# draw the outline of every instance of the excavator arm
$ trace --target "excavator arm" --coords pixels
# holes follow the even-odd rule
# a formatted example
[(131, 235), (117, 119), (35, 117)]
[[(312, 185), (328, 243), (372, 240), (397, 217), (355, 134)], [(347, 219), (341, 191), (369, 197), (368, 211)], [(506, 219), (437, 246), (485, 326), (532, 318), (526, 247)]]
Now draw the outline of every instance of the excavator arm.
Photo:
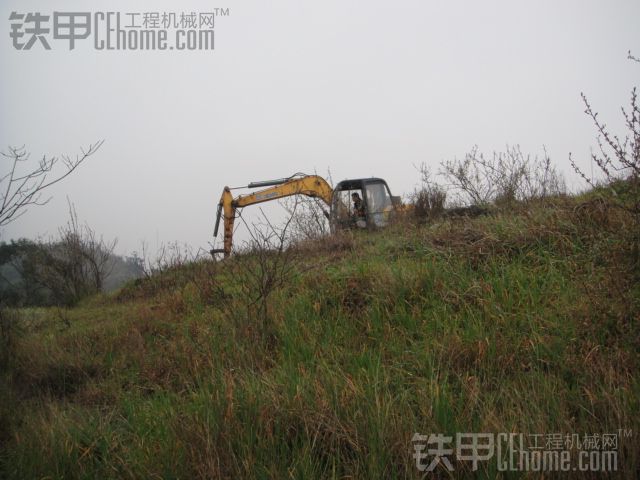
[(224, 188), (218, 206), (214, 234), (214, 238), (218, 234), (220, 219), (224, 218), (224, 248), (211, 250), (211, 254), (223, 253), (225, 258), (229, 256), (232, 248), (233, 228), (237, 209), (252, 205), (296, 195), (302, 195), (323, 200), (327, 205), (331, 205), (333, 190), (324, 178), (316, 175), (303, 175), (276, 180), (250, 183), (247, 188), (269, 187), (261, 190), (234, 198), (229, 187)]

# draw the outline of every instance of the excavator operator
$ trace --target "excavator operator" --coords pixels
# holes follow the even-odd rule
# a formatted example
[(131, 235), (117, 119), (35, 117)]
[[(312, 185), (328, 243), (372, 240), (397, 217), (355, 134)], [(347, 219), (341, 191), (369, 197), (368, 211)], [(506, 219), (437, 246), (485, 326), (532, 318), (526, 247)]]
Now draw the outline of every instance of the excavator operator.
[(351, 197), (353, 201), (353, 215), (356, 219), (360, 218), (364, 218), (366, 215), (365, 208), (362, 200), (358, 193), (354, 192)]

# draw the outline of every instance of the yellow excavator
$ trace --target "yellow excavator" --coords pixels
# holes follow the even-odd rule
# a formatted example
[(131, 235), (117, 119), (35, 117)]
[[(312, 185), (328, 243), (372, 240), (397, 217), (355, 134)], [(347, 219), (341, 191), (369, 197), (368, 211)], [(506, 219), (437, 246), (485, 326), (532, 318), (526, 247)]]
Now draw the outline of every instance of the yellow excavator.
[(347, 228), (368, 228), (383, 227), (388, 223), (390, 216), (400, 205), (400, 197), (392, 196), (386, 181), (380, 178), (371, 178), (343, 180), (333, 189), (325, 179), (317, 175), (294, 174), (290, 177), (273, 180), (253, 182), (246, 186), (235, 188), (263, 189), (250, 193), (233, 197), (230, 186), (224, 187), (218, 206), (214, 232), (214, 237), (217, 237), (221, 218), (224, 218), (224, 235), (223, 248), (210, 250), (212, 255), (223, 254), (226, 259), (231, 253), (235, 218), (239, 209), (252, 205), (296, 195), (301, 195), (322, 200), (329, 210), (323, 209), (325, 215), (329, 221), (332, 232)]

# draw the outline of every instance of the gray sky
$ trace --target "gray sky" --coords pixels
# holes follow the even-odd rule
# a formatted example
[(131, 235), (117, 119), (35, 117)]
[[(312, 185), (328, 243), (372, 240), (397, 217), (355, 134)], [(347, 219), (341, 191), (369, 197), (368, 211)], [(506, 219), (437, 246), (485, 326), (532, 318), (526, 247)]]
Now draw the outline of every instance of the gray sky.
[(212, 6), (230, 8), (230, 16), (215, 18), (215, 51), (96, 51), (91, 38), (78, 43), (72, 52), (62, 40), (52, 41), (49, 52), (37, 44), (29, 51), (14, 50), (9, 36), (11, 12), (94, 11), (137, 12), (211, 12), (212, 2), (30, 1), (10, 1), (0, 5), (0, 70), (4, 73), (1, 94), (0, 147), (25, 144), (34, 157), (76, 153), (80, 146), (105, 138), (104, 147), (72, 176), (49, 192), (55, 197), (46, 206), (36, 208), (4, 229), (2, 239), (53, 235), (67, 217), (66, 196), (75, 203), (79, 217), (107, 237), (118, 237), (120, 253), (139, 250), (140, 242), (178, 241), (205, 248), (212, 237), (214, 212), (222, 187), (287, 176), (297, 171), (331, 173), (334, 180), (375, 175), (385, 178), (394, 194), (409, 194), (420, 179), (413, 165), (424, 162), (436, 168), (440, 161), (462, 156), (476, 143), (483, 152), (504, 149), (505, 144), (520, 144), (525, 152), (541, 153), (543, 144), (573, 187), (579, 185), (568, 164), (568, 152), (589, 172), (589, 147), (595, 144), (594, 128), (584, 114), (580, 96), (582, 90), (614, 131), (623, 132), (619, 107), (628, 104), (631, 87), (640, 83), (640, 67), (625, 58), (629, 49), (640, 55), (640, 2), (636, 0), (600, 1), (334, 1), (229, 1)]

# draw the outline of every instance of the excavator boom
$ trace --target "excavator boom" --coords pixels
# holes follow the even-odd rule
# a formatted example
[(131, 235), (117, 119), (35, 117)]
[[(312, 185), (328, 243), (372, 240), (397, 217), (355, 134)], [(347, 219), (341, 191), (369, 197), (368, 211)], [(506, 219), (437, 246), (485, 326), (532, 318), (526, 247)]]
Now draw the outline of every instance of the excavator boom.
[(315, 175), (305, 175), (283, 179), (251, 183), (246, 188), (268, 187), (261, 190), (233, 198), (230, 187), (225, 187), (219, 202), (214, 233), (214, 238), (218, 234), (220, 219), (224, 218), (224, 249), (211, 250), (212, 254), (223, 253), (225, 258), (230, 255), (232, 247), (233, 227), (237, 209), (252, 205), (296, 195), (302, 195), (323, 200), (327, 206), (331, 205), (333, 190), (323, 177)]

